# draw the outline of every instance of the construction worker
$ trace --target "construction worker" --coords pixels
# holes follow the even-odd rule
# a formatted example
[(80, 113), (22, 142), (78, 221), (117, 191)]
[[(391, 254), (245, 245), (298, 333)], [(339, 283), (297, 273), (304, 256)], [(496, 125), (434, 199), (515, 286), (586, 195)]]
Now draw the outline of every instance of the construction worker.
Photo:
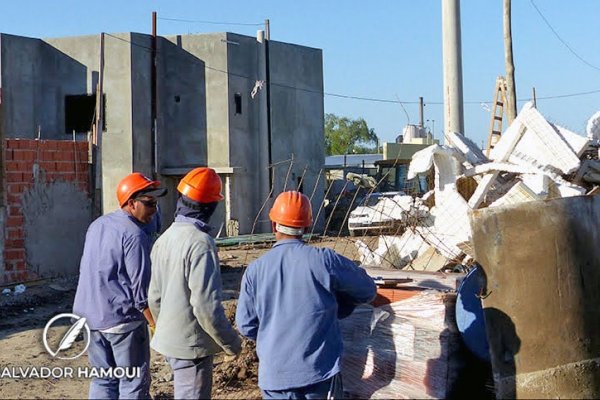
[(167, 189), (160, 187), (160, 182), (154, 181), (136, 171), (122, 179), (117, 186), (117, 198), (121, 208), (94, 221), (88, 229), (80, 265), (80, 274), (73, 307), (73, 313), (85, 318), (91, 331), (88, 355), (92, 367), (105, 369), (117, 367), (137, 367), (140, 375), (133, 378), (113, 379), (105, 377), (94, 378), (90, 384), (89, 399), (149, 398), (150, 377), (149, 364), (150, 358), (148, 325), (154, 325), (148, 306), (147, 292), (150, 281), (150, 252), (151, 240), (144, 229), (152, 220), (157, 208), (157, 198), (166, 195)]
[(177, 202), (174, 222), (156, 241), (151, 253), (152, 275), (149, 292), (149, 305), (156, 322), (156, 330), (151, 342), (151, 347), (166, 357), (173, 371), (175, 398), (196, 399), (211, 398), (212, 382), (213, 356), (223, 350), (228, 355), (233, 356), (241, 351), (241, 339), (226, 317), (221, 301), (222, 286), (219, 261), (214, 241), (208, 233), (211, 229), (208, 223), (222, 197), (221, 192), (221, 180), (213, 169), (201, 167), (192, 170), (180, 182), (177, 188), (181, 195)]
[(370, 302), (376, 294), (376, 287), (373, 280), (350, 260), (330, 249), (311, 247), (301, 240), (306, 228), (312, 225), (312, 213), (309, 198), (295, 190), (282, 193), (277, 197), (269, 214), (275, 234), (276, 242), (271, 250), (249, 265), (243, 276), (236, 314), (236, 323), (241, 334), (255, 341), (259, 360), (259, 378), (258, 383), (264, 398), (343, 398), (340, 370), (342, 347), (342, 340), (338, 319), (350, 314), (356, 305)]

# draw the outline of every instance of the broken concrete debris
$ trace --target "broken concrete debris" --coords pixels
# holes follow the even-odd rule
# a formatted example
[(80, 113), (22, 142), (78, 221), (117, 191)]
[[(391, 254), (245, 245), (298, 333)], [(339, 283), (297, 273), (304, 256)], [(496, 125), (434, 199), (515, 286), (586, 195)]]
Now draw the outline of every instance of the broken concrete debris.
[[(456, 262), (467, 264), (474, 261), (470, 243), (472, 234), (468, 216), (473, 210), (489, 207), (504, 207), (525, 202), (594, 194), (600, 192), (600, 161), (598, 157), (600, 142), (600, 111), (593, 115), (587, 123), (586, 136), (582, 136), (549, 121), (529, 102), (524, 105), (518, 115), (486, 156), (469, 138), (454, 132), (449, 132), (445, 135), (446, 145), (432, 145), (414, 154), (409, 167), (407, 179), (412, 179), (421, 174), (425, 174), (434, 169), (434, 189), (423, 197), (421, 205), (428, 208), (429, 216), (403, 232), (401, 236), (381, 236), (377, 248), (373, 252), (361, 241), (357, 242), (362, 265), (413, 269), (434, 271)], [(441, 256), (433, 263), (416, 262), (421, 256), (433, 259), (433, 255)], [(466, 178), (475, 185), (470, 191), (463, 188)]]

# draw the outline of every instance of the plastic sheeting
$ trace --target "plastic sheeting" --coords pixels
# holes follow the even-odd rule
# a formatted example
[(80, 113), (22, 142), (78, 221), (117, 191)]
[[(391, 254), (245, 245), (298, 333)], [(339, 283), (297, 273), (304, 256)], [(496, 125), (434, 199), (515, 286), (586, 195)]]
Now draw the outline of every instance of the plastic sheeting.
[(463, 354), (460, 350), (460, 337), (454, 319), (454, 308), (457, 294), (434, 291), (420, 291), (410, 298), (377, 307), (367, 306), (358, 307), (351, 316), (341, 321), (344, 349), (342, 364), (345, 390), (354, 398), (446, 398), (457, 378), (463, 363)]

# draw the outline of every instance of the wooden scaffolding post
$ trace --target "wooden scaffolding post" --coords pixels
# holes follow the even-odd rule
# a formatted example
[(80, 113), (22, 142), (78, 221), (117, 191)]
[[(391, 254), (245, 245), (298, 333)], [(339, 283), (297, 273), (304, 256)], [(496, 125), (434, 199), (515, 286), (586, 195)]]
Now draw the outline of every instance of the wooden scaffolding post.
[(486, 155), (489, 156), (490, 150), (493, 148), (500, 138), (502, 133), (502, 128), (504, 109), (507, 99), (506, 93), (507, 89), (506, 81), (504, 77), (501, 76), (497, 77), (494, 95), (494, 99), (487, 145), (486, 151)]

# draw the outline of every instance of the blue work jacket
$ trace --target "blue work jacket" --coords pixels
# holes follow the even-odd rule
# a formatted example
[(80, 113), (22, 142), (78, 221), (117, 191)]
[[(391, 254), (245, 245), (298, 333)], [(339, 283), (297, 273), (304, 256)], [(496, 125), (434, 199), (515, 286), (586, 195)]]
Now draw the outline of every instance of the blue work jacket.
[(304, 387), (330, 378), (339, 372), (342, 350), (342, 339), (338, 320), (339, 302), (343, 302), (346, 308), (371, 301), (377, 292), (373, 281), (362, 268), (358, 267), (350, 260), (329, 249), (312, 247), (299, 240), (290, 239), (278, 241), (270, 251), (249, 265), (243, 277), (236, 315), (236, 322), (240, 333), (256, 341), (259, 361), (259, 387), (264, 390), (283, 390)]
[(151, 271), (150, 257), (151, 239), (143, 230), (144, 225), (120, 209), (98, 218), (88, 227), (83, 253), (80, 264), (80, 274), (72, 312), (86, 318), (89, 328), (93, 330), (101, 330), (110, 328), (120, 324), (144, 319), (142, 311), (148, 304), (147, 294)]

